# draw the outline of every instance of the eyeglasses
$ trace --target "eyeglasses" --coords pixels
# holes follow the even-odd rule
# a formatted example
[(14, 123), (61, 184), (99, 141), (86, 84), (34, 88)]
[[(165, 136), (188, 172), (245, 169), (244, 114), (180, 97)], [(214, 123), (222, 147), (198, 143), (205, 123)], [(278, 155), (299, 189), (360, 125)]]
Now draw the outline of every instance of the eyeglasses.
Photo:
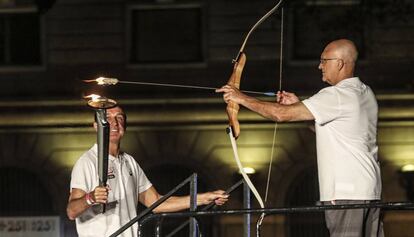
[(321, 58), (320, 60), (320, 64), (324, 65), (327, 61), (334, 60), (343, 60), (339, 58)]

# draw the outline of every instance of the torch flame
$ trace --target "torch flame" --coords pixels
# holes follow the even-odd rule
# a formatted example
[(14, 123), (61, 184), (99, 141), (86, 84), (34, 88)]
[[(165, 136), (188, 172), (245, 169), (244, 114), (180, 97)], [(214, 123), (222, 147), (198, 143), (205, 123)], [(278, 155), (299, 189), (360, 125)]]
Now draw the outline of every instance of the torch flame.
[(96, 94), (93, 94), (86, 96), (83, 98), (91, 99), (93, 101), (97, 101), (101, 98), (103, 97), (101, 96)]
[(98, 77), (98, 78), (90, 80), (85, 80), (83, 81), (88, 83), (93, 82), (97, 82), (98, 85), (114, 85), (118, 83), (120, 81), (116, 78), (102, 77)]
[(92, 94), (87, 96), (86, 96), (83, 98), (88, 99), (87, 105), (91, 107), (97, 109), (107, 109), (115, 107), (117, 104), (117, 102), (116, 101), (96, 94)]
[(97, 84), (100, 85), (105, 85), (105, 79), (107, 78), (103, 77), (100, 77), (96, 79)]

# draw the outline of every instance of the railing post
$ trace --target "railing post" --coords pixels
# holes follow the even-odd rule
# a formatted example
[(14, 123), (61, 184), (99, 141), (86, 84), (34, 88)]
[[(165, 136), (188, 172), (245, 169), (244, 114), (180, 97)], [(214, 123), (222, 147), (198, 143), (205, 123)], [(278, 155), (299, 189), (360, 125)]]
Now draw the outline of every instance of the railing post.
[(142, 237), (143, 236), (142, 233), (142, 227), (141, 222), (138, 222), (138, 224), (137, 237)]
[(161, 237), (162, 229), (161, 225), (162, 225), (163, 220), (162, 216), (161, 218), (158, 218), (156, 223), (155, 230), (155, 236), (157, 237)]
[[(244, 180), (243, 185), (243, 208), (246, 209), (250, 209), (251, 207), (250, 193), (250, 189), (247, 183)], [(251, 227), (250, 229), (251, 223), (251, 214), (249, 213), (245, 214), (244, 215), (244, 228), (243, 226), (244, 232), (244, 237), (250, 237), (250, 233)]]
[[(190, 183), (190, 211), (196, 211), (197, 209), (197, 175), (195, 172), (192, 176)], [(197, 237), (197, 231), (198, 233), (197, 226), (197, 221), (195, 217), (190, 217), (189, 236), (190, 237)]]

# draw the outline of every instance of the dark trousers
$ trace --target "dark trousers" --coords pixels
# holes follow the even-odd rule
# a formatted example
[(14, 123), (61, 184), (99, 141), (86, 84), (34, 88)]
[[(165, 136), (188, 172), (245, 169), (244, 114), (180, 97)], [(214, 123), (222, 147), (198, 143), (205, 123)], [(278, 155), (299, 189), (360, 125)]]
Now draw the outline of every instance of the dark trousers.
[[(325, 217), (326, 223), (330, 233), (330, 237), (384, 237), (383, 224), (380, 218), (380, 208), (370, 208), (366, 209), (354, 209), (332, 210), (325, 210)], [(349, 200), (336, 200), (334, 204), (330, 202), (321, 202), (325, 205), (334, 205), (355, 204), (364, 204), (377, 201)]]

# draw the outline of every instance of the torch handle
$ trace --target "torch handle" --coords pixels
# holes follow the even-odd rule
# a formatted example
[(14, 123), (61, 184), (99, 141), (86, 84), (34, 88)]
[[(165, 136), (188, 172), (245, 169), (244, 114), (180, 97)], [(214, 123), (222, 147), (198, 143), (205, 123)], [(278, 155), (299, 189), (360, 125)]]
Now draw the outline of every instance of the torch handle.
[[(96, 109), (96, 121), (98, 129), (97, 130), (97, 135), (98, 157), (98, 173), (100, 186), (105, 187), (107, 183), (108, 167), (109, 144), (109, 124), (106, 117), (106, 109)], [(102, 213), (105, 213), (106, 209), (106, 204), (103, 204)]]
[[(105, 213), (106, 211), (106, 204), (102, 204), (102, 213)], [(105, 187), (106, 187), (106, 182), (104, 183), (105, 182), (101, 182), (100, 186)]]

